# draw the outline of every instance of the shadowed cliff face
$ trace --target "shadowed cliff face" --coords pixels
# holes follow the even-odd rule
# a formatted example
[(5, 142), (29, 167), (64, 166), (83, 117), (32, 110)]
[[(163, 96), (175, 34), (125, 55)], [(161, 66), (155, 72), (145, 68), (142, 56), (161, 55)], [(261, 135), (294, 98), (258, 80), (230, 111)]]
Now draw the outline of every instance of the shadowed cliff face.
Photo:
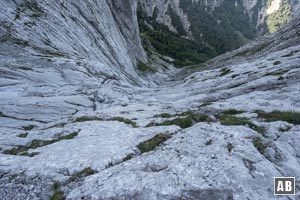
[[(142, 36), (145, 44), (151, 43), (154, 48), (149, 48), (149, 45), (144, 45), (147, 50), (151, 52), (155, 49), (158, 53), (170, 56), (176, 59), (182, 65), (189, 65), (206, 61), (211, 58), (224, 53), (238, 48), (246, 44), (252, 40), (267, 33), (273, 33), (281, 28), (289, 22), (299, 14), (300, 0), (240, 0), (230, 1), (218, 0), (214, 1), (200, 0), (168, 0), (164, 1), (154, 0), (139, 0), (139, 23), (141, 28)], [(184, 48), (183, 52), (179, 50)], [(158, 39), (163, 36), (162, 40)]]
[(118, 24), (123, 35), (126, 39), (128, 47), (129, 54), (133, 60), (145, 61), (145, 55), (143, 50), (141, 47), (141, 43), (139, 35), (139, 32), (137, 24), (137, 14), (136, 16), (137, 1), (135, 0), (109, 0), (108, 2), (111, 8), (114, 18)]

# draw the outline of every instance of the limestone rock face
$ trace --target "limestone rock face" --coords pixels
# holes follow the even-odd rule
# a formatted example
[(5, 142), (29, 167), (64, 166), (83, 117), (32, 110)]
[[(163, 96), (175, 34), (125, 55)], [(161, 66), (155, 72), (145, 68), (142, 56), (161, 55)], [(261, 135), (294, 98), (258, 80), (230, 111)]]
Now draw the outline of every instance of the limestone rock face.
[[(136, 76), (134, 68), (137, 59), (143, 61), (146, 59), (140, 42), (136, 15), (136, 1), (119, 1), (115, 0), (111, 1), (55, 1), (47, 0), (45, 1), (1, 1), (1, 23), (2, 43), (1, 47), (9, 56), (12, 49), (5, 49), (9, 44), (17, 49), (21, 46), (24, 54), (34, 54), (36, 59), (41, 59), (46, 60), (45, 57), (49, 58), (48, 60), (56, 59), (55, 55), (60, 55), (61, 60), (66, 60), (71, 58), (79, 61), (83, 58), (89, 62), (99, 62), (90, 70), (96, 70), (100, 72), (113, 74), (115, 70), (115, 76), (122, 76), (121, 74), (126, 72), (129, 76)], [(49, 61), (49, 65), (56, 63)], [(29, 56), (24, 56), (25, 59)]]
[[(208, 199), (276, 199), (273, 194), (273, 176), (292, 176), (299, 180), (300, 174), (300, 98), (300, 20), (294, 21), (278, 32), (255, 40), (239, 49), (226, 53), (198, 66), (182, 69), (171, 67), (172, 59), (161, 55), (150, 59), (145, 54), (140, 41), (136, 12), (137, 1), (131, 0), (0, 0), (0, 200), (43, 199), (135, 199), (139, 200)], [(143, 63), (148, 58), (155, 68)]]

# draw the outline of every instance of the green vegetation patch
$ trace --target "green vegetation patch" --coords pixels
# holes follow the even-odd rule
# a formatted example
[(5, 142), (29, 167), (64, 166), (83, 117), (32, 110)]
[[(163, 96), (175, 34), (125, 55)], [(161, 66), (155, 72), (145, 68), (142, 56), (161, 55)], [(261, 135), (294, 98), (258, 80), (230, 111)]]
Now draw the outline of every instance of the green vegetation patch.
[(278, 111), (268, 112), (260, 111), (261, 110), (255, 112), (257, 113), (259, 118), (263, 118), (264, 119), (268, 122), (281, 121), (285, 121), (292, 124), (296, 125), (300, 125), (300, 114), (299, 112), (283, 111)]
[(280, 9), (266, 17), (266, 24), (268, 28), (270, 33), (273, 33), (277, 31), (290, 21), (292, 20), (292, 10), (291, 3), (288, 1), (290, 0), (285, 0), (281, 1)]
[(134, 155), (135, 154), (130, 154), (126, 155), (123, 159), (123, 161), (127, 161), (132, 159)]
[(165, 126), (176, 125), (184, 129), (192, 126), (193, 124), (193, 120), (191, 118), (187, 117), (183, 118), (178, 118), (171, 120), (166, 121), (160, 124), (160, 125)]
[(236, 54), (238, 56), (247, 56), (254, 55), (254, 54), (262, 51), (266, 49), (270, 44), (271, 43), (266, 42), (268, 43), (265, 43), (259, 44), (253, 47), (245, 49), (241, 51)]
[(200, 113), (196, 113), (192, 111), (186, 111), (188, 112), (184, 112), (177, 115), (172, 116), (174, 117), (177, 116), (181, 116), (172, 120), (168, 120), (161, 123), (151, 123), (146, 126), (146, 127), (157, 126), (165, 126), (176, 125), (182, 128), (183, 129), (190, 127), (194, 124), (200, 122), (205, 122), (209, 121), (209, 116)]
[(224, 115), (235, 115), (245, 113), (245, 111), (242, 111), (234, 109), (228, 109), (230, 110), (226, 110), (221, 113)]
[(224, 114), (220, 116), (220, 121), (222, 125), (229, 126), (246, 126), (261, 134), (262, 134), (262, 136), (266, 137), (266, 135), (263, 129), (256, 125), (251, 122), (250, 121), (250, 120), (244, 117), (237, 117), (230, 115), (229, 115)]
[(66, 197), (64, 196), (64, 192), (60, 190), (58, 190), (54, 191), (54, 192), (49, 198), (49, 200), (65, 200)]
[(23, 145), (15, 147), (9, 150), (6, 150), (2, 153), (6, 154), (13, 155), (22, 155), (23, 153), (23, 156), (32, 155), (27, 152), (27, 151), (31, 149), (37, 149), (35, 148), (46, 146), (57, 142), (61, 140), (67, 140), (72, 139), (77, 136), (79, 132), (74, 132), (72, 133), (64, 136), (60, 136), (59, 138), (51, 140), (41, 140), (35, 139), (37, 140), (32, 140), (30, 144), (27, 146), (23, 146)]
[(59, 182), (54, 182), (52, 186), (53, 191), (54, 191), (52, 195), (49, 198), (49, 200), (64, 200), (66, 198), (63, 191), (61, 189), (61, 183)]
[(220, 75), (221, 77), (226, 75), (232, 72), (231, 70), (227, 68), (224, 68), (220, 70)]
[(247, 84), (245, 83), (240, 83), (236, 84), (232, 86), (231, 85), (231, 89), (235, 88), (239, 88), (241, 86)]
[(18, 135), (17, 136), (17, 137), (22, 138), (26, 138), (28, 135), (28, 133), (22, 133)]
[(24, 66), (19, 66), (18, 69), (26, 71), (32, 71), (34, 70), (30, 67)]
[(137, 68), (137, 69), (143, 72), (147, 72), (154, 73), (157, 71), (155, 69), (145, 63), (140, 61), (139, 63), (138, 61)]
[(275, 65), (280, 65), (281, 63), (281, 61), (276, 61), (272, 64)]
[(205, 102), (201, 104), (200, 107), (205, 107), (213, 104), (213, 102)]
[[(175, 59), (174, 64), (179, 67), (184, 66), (195, 64), (204, 62), (217, 55), (217, 52), (209, 45), (203, 41), (192, 40), (181, 36), (187, 36), (184, 28), (180, 18), (174, 11), (170, 5), (165, 13), (170, 16), (172, 25), (176, 28), (177, 33), (170, 31), (168, 27), (156, 21), (157, 15), (159, 11), (156, 7), (152, 16), (148, 16), (143, 10), (142, 6), (140, 1), (137, 11), (138, 21), (140, 30), (140, 34), (144, 48), (148, 54), (159, 53), (159, 54), (171, 57)], [(194, 35), (200, 35), (199, 33)]]
[(59, 182), (54, 182), (52, 186), (53, 190), (57, 190), (61, 187), (61, 183)]
[(230, 77), (235, 78), (239, 76), (239, 74), (234, 74)]
[(280, 70), (278, 71), (270, 72), (265, 75), (267, 76), (279, 76), (283, 75), (289, 71), (290, 70)]
[(280, 127), (278, 130), (281, 132), (285, 132), (289, 131), (292, 127), (290, 126), (286, 126), (288, 127)]
[(26, 151), (27, 152), (23, 152), (18, 155), (22, 156), (33, 157), (40, 154), (38, 153), (40, 152), (34, 152), (30, 153)]
[(0, 112), (0, 117), (10, 117), (6, 115), (2, 112)]
[(120, 117), (116, 117), (112, 118), (109, 120), (122, 122), (129, 125), (130, 125), (135, 128), (137, 127), (137, 126), (136, 122), (135, 122), (131, 120)]
[(20, 4), (17, 8), (16, 13), (15, 19), (20, 19), (21, 17), (21, 13), (27, 13), (29, 17), (35, 18), (39, 18), (43, 16), (45, 13), (44, 11), (35, 0), (31, 0)]
[(104, 121), (104, 119), (99, 117), (87, 116), (81, 116), (83, 117), (79, 117), (74, 120), (74, 122), (79, 122), (94, 121)]
[(280, 81), (284, 80), (284, 77), (281, 76), (277, 79)]
[(255, 137), (257, 138), (254, 138), (252, 142), (253, 142), (253, 144), (260, 153), (263, 154), (268, 146), (264, 143), (260, 137)]
[(269, 66), (264, 65), (266, 66), (261, 66), (257, 68), (261, 69), (266, 68)]
[(64, 58), (68, 57), (68, 55), (62, 52), (55, 51), (45, 50), (41, 50), (43, 54), (49, 55), (55, 57), (63, 57)]
[(98, 117), (92, 116), (81, 116), (83, 117), (79, 117), (74, 120), (75, 123), (78, 122), (96, 121), (118, 121), (132, 126), (133, 127), (137, 127), (137, 126), (136, 122), (132, 121), (132, 120), (121, 117), (114, 117), (106, 119)]
[(74, 182), (78, 180), (94, 174), (98, 172), (97, 171), (89, 167), (84, 169), (83, 170), (73, 174), (69, 179), (68, 181), (70, 182)]
[(291, 51), (291, 52), (287, 54), (282, 56), (283, 57), (290, 57), (294, 55), (294, 51)]
[(156, 115), (153, 117), (162, 118), (170, 118), (173, 116), (171, 114), (165, 113), (161, 113), (163, 114)]
[(153, 150), (154, 149), (158, 146), (160, 145), (167, 140), (171, 138), (171, 136), (167, 134), (162, 133), (160, 134), (159, 134), (152, 138), (144, 142), (140, 143), (137, 147), (141, 152), (142, 153), (148, 152)]
[(25, 126), (21, 127), (26, 131), (29, 131), (35, 128), (35, 126), (33, 125), (27, 125), (29, 126)]

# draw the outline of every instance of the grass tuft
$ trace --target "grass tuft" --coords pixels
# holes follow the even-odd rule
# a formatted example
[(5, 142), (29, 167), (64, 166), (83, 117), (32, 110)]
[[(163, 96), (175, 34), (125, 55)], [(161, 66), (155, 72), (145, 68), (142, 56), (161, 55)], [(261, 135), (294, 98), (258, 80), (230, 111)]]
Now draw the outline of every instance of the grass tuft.
[(54, 192), (49, 198), (49, 200), (65, 200), (64, 192), (60, 190), (58, 190)]
[(288, 127), (280, 127), (278, 130), (281, 132), (285, 132), (289, 131), (292, 127), (290, 126), (286, 126)]
[(291, 52), (287, 54), (282, 56), (283, 57), (290, 57), (294, 55), (294, 52), (292, 50)]
[(298, 125), (300, 125), (300, 113), (298, 112), (284, 111), (286, 112), (280, 111), (266, 112), (259, 110), (255, 112), (257, 113), (259, 118), (263, 118), (264, 119), (268, 122), (281, 121), (285, 121), (291, 124)]
[(146, 126), (146, 127), (157, 126), (167, 126), (176, 125), (183, 129), (191, 127), (195, 123), (201, 122), (205, 122), (209, 121), (209, 117), (207, 115), (199, 113), (196, 113), (192, 111), (187, 111), (174, 116), (181, 116), (172, 120), (168, 120), (161, 123), (151, 123)]
[(25, 126), (21, 127), (26, 131), (29, 131), (35, 128), (35, 126), (33, 125), (27, 125), (29, 126)]
[(281, 61), (276, 61), (272, 64), (275, 65), (280, 65), (281, 63)]
[(17, 136), (17, 137), (22, 138), (26, 138), (28, 135), (28, 133), (22, 133), (18, 135)]
[(230, 77), (235, 78), (239, 76), (239, 74), (234, 74)]
[(79, 117), (74, 120), (74, 122), (79, 122), (94, 121), (103, 121), (104, 119), (99, 117), (87, 116), (81, 116), (83, 117)]
[(9, 117), (6, 115), (2, 112), (0, 112), (0, 117)]
[(206, 107), (213, 104), (213, 102), (205, 102), (201, 104), (200, 107)]
[(38, 153), (40, 152), (33, 152), (31, 153), (27, 152), (23, 152), (18, 155), (22, 156), (33, 157), (40, 154)]
[(122, 117), (115, 117), (107, 119), (102, 118), (94, 116), (81, 116), (83, 117), (79, 117), (74, 120), (75, 123), (78, 122), (96, 121), (118, 121), (123, 123), (128, 124), (135, 128), (137, 127), (137, 126), (136, 122), (133, 121), (129, 119), (126, 119)]
[(151, 123), (146, 126), (146, 127), (157, 126), (167, 126), (176, 125), (183, 129), (191, 127), (194, 123), (202, 122), (206, 122), (209, 121), (209, 117), (207, 115), (199, 113), (196, 113), (192, 111), (186, 111), (188, 112), (184, 112), (176, 116), (181, 116), (172, 120), (168, 120), (161, 123)]
[(257, 137), (255, 138), (254, 138), (252, 142), (253, 142), (253, 144), (260, 153), (262, 154), (266, 151), (265, 150), (268, 146), (263, 142), (261, 138)]
[(263, 129), (260, 127), (256, 125), (249, 121), (249, 119), (242, 117), (237, 117), (229, 115), (221, 115), (220, 117), (220, 121), (222, 125), (229, 126), (246, 126), (261, 134), (263, 137), (267, 137)]
[(280, 70), (278, 71), (270, 72), (265, 75), (266, 76), (281, 76), (288, 72), (290, 70)]
[(89, 167), (84, 169), (83, 170), (78, 172), (74, 174), (69, 178), (69, 182), (74, 182), (85, 177), (92, 175), (96, 173), (97, 173), (97, 171)]
[[(78, 135), (78, 132), (73, 132), (73, 133), (63, 136), (59, 137), (58, 139), (48, 140), (41, 140), (35, 139), (37, 140), (32, 140), (30, 144), (27, 146), (25, 146), (21, 145), (13, 148), (9, 150), (6, 150), (2, 153), (6, 154), (13, 155), (18, 155), (28, 156), (33, 155), (34, 157), (34, 153), (30, 154), (27, 151), (31, 149), (35, 149), (39, 147), (41, 147), (55, 143), (61, 140), (67, 140), (72, 139)], [(37, 155), (36, 153), (35, 155)]]
[(140, 150), (142, 154), (143, 153), (151, 151), (156, 148), (156, 147), (160, 145), (167, 140), (171, 138), (171, 136), (167, 134), (162, 133), (160, 134), (159, 134), (152, 138), (146, 141), (141, 143), (137, 146), (139, 150)]
[(173, 116), (171, 114), (165, 113), (161, 113), (163, 114), (156, 115), (153, 117), (160, 118), (170, 118)]
[(221, 77), (226, 75), (232, 72), (231, 70), (227, 68), (224, 68), (220, 70), (221, 75), (220, 73), (220, 75)]
[(135, 154), (130, 154), (126, 155), (123, 159), (123, 161), (127, 161), (132, 159), (134, 155)]
[(234, 109), (228, 109), (230, 110), (226, 110), (221, 113), (224, 115), (235, 115), (245, 113), (245, 111), (241, 111)]
[(131, 120), (120, 117), (115, 117), (109, 120), (122, 122), (129, 125), (130, 125), (135, 128), (137, 127), (137, 126), (136, 122), (135, 122)]

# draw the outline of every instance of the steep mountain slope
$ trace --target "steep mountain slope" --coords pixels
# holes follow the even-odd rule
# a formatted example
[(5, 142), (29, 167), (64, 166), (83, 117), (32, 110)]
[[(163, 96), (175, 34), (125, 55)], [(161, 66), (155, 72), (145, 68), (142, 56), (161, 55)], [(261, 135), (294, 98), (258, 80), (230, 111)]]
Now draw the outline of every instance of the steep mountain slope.
[[(167, 55), (172, 56), (185, 64), (189, 64), (189, 62), (201, 62), (215, 56), (237, 48), (248, 42), (256, 37), (268, 32), (275, 32), (284, 25), (299, 14), (300, 0), (242, 0), (230, 1), (218, 0), (214, 1), (200, 0), (195, 1), (193, 0), (162, 1), (156, 0), (139, 0), (139, 10), (140, 16), (139, 22), (141, 29), (143, 40), (150, 40), (158, 52)], [(180, 53), (180, 49), (184, 49), (185, 54)], [(162, 34), (164, 36), (164, 40), (159, 40)]]
[[(0, 111), (12, 117), (30, 120), (36, 120), (44, 122), (51, 122), (78, 112), (78, 106), (95, 107), (99, 101), (117, 101), (114, 95), (108, 100), (110, 94), (104, 88), (107, 83), (131, 83), (142, 84), (143, 80), (139, 76), (136, 67), (136, 62), (147, 60), (140, 41), (136, 16), (136, 1), (130, 1), (123, 3), (119, 1), (110, 1), (106, 2), (94, 1), (74, 1), (70, 2), (64, 1), (4, 1), (0, 2), (1, 36), (0, 54), (1, 68), (1, 102)], [(98, 91), (93, 88), (103, 88)], [(40, 110), (40, 108), (47, 109), (47, 111)], [(109, 84), (109, 88), (115, 84)]]
[[(68, 2), (66, 1), (1, 1), (1, 44), (2, 51), (10, 55), (12, 51), (17, 51), (22, 47), (22, 52), (19, 52), (22, 57), (33, 54), (35, 55), (35, 59), (44, 60), (50, 64), (47, 65), (53, 65), (52, 58), (60, 57), (63, 63), (69, 59), (86, 62), (90, 61), (92, 63), (81, 63), (93, 66), (92, 62), (97, 62), (105, 67), (100, 67), (94, 66), (90, 71), (97, 71), (106, 70), (103, 73), (119, 76), (136, 78), (137, 76), (134, 68), (136, 60), (145, 61), (145, 55), (143, 52), (138, 35), (138, 28), (136, 25), (136, 3), (132, 1), (127, 2), (125, 6), (119, 1), (100, 2), (96, 1), (87, 1), (81, 5), (81, 1)], [(83, 69), (85, 69), (79, 65)]]
[[(86, 179), (82, 186), (74, 190), (68, 195), (68, 199), (75, 199), (95, 197), (102, 199), (211, 199), (279, 199), (273, 195), (273, 178), (277, 176), (294, 176), (298, 181), (300, 174), (299, 146), (300, 122), (300, 84), (299, 80), (300, 68), (300, 24), (299, 19), (277, 34), (262, 38), (238, 50), (216, 58), (206, 64), (208, 69), (196, 72), (178, 73), (164, 86), (136, 95), (137, 103), (121, 109), (112, 108), (107, 111), (113, 113), (118, 109), (127, 118), (137, 118), (138, 126), (156, 127), (177, 125), (182, 128), (178, 132), (172, 133), (165, 131), (145, 143), (141, 143), (136, 147), (142, 154), (134, 153), (122, 163), (118, 163)], [(166, 138), (164, 145), (148, 152), (150, 145), (161, 140), (162, 134), (169, 135), (170, 139)], [(141, 107), (144, 111), (137, 112)], [(280, 199), (289, 199), (281, 196)]]
[(295, 176), (299, 181), (300, 173), (299, 145), (300, 123), (300, 20), (295, 21), (279, 32), (256, 40), (238, 50), (220, 56), (201, 65), (181, 70), (171, 69), (163, 73), (155, 73), (150, 76), (135, 69), (136, 62), (147, 61), (140, 43), (136, 14), (136, 2), (118, 0), (96, 1), (21, 1), (0, 1), (1, 36), (0, 55), (0, 187), (0, 200), (23, 199), (144, 199), (276, 199), (273, 195), (273, 176)]

